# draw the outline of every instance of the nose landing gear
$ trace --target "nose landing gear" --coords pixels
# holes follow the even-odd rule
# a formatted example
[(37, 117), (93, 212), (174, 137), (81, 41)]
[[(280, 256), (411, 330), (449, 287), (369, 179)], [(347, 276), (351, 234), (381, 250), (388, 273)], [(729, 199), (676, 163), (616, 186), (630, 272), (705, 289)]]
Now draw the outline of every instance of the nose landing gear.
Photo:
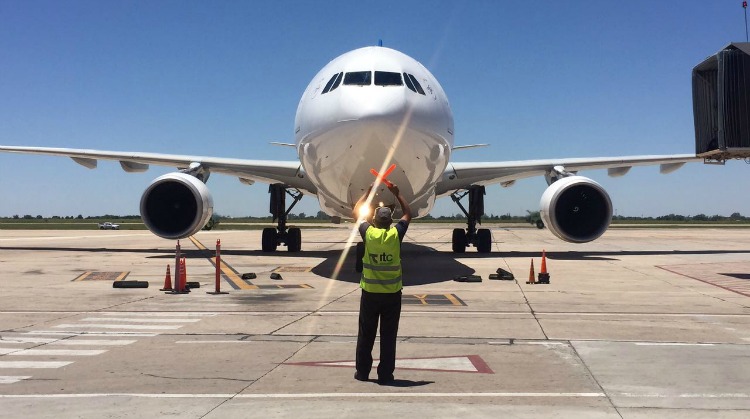
[[(291, 190), (284, 184), (272, 184), (269, 186), (270, 202), (270, 211), (274, 221), (278, 221), (277, 228), (264, 228), (262, 234), (262, 252), (272, 252), (276, 251), (278, 246), (282, 244), (286, 245), (289, 252), (299, 252), (301, 249), (301, 230), (295, 227), (287, 228), (286, 223), (288, 215), (296, 204), (300, 201), (303, 195), (300, 191), (295, 189)], [(288, 209), (286, 209), (285, 199), (287, 194), (294, 200)]]
[[(490, 229), (476, 229), (477, 223), (481, 224), (481, 218), (484, 213), (484, 204), (485, 186), (472, 186), (467, 190), (454, 192), (451, 196), (452, 200), (458, 205), (467, 218), (467, 230), (457, 228), (453, 230), (452, 239), (452, 249), (454, 253), (465, 253), (466, 249), (469, 245), (474, 245), (479, 253), (490, 253), (492, 245), (492, 237)], [(468, 194), (469, 206), (468, 212), (460, 200)]]

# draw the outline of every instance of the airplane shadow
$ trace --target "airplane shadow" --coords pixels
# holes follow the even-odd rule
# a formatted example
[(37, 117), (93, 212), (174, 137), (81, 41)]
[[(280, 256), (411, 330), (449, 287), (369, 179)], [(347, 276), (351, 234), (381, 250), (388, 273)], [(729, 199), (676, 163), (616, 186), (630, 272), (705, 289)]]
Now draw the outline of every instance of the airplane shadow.
[[(539, 258), (542, 251), (531, 252), (525, 251), (503, 251), (481, 254), (469, 249), (463, 254), (437, 251), (427, 245), (408, 242), (402, 244), (402, 262), (405, 285), (423, 285), (451, 281), (454, 277), (474, 274), (475, 270), (459, 261), (459, 259), (498, 259), (498, 266), (505, 265), (499, 261), (505, 258)], [(263, 256), (277, 259), (307, 257), (324, 259), (311, 270), (316, 275), (327, 278), (350, 283), (358, 283), (361, 275), (355, 271), (355, 246), (351, 246), (347, 249), (323, 250), (292, 253), (281, 250), (274, 253), (266, 253), (259, 250), (240, 250), (222, 249), (222, 257), (245, 256)], [(622, 257), (634, 256), (681, 255), (750, 254), (750, 250), (663, 250), (633, 251), (554, 251), (545, 253), (548, 259), (555, 260), (586, 261), (597, 261), (618, 260)], [(174, 249), (139, 248), (63, 247), (41, 246), (0, 246), (0, 251), (51, 251), (81, 253), (136, 253), (149, 254), (148, 258), (174, 260)], [(182, 255), (187, 258), (209, 258), (214, 255), (212, 250), (182, 249)], [(343, 250), (347, 252), (337, 277), (334, 277)]]

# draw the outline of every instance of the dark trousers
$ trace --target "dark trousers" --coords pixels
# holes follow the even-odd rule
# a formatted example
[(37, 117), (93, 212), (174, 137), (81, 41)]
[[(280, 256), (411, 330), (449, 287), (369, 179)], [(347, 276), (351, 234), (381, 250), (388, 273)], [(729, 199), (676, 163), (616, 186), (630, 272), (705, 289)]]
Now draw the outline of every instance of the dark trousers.
[(377, 331), (379, 318), (380, 320), (380, 361), (377, 369), (378, 377), (385, 380), (392, 379), (395, 367), (396, 349), (396, 342), (401, 309), (401, 291), (394, 293), (372, 293), (362, 290), (360, 303), (359, 328), (356, 351), (356, 370), (361, 375), (368, 376), (373, 364), (372, 351)]

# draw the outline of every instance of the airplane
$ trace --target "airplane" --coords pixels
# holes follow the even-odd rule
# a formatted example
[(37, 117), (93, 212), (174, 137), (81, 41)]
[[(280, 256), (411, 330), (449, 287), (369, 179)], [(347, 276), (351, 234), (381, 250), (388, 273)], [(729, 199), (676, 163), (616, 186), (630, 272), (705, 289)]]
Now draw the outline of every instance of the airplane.
[[(388, 179), (398, 185), (415, 218), (427, 216), (438, 197), (450, 196), (467, 217), (467, 229), (455, 228), (452, 235), (452, 252), (463, 253), (472, 245), (480, 253), (490, 253), (492, 246), (490, 229), (476, 227), (484, 213), (485, 186), (495, 184), (508, 187), (520, 179), (543, 175), (549, 185), (541, 197), (541, 218), (554, 235), (567, 242), (583, 243), (595, 240), (606, 231), (611, 221), (613, 208), (610, 197), (601, 185), (577, 172), (592, 169), (607, 169), (610, 176), (624, 176), (633, 166), (660, 165), (660, 173), (670, 173), (688, 162), (703, 161), (694, 155), (670, 155), (556, 159), (498, 162), (452, 162), (453, 151), (486, 145), (454, 145), (454, 120), (447, 96), (435, 77), (418, 61), (396, 50), (378, 45), (352, 50), (332, 60), (315, 75), (303, 93), (297, 109), (294, 125), (295, 144), (281, 144), (295, 148), (299, 158), (295, 161), (272, 161), (134, 152), (38, 147), (0, 146), (2, 152), (66, 156), (89, 169), (97, 168), (97, 160), (115, 160), (127, 172), (143, 172), (151, 165), (174, 167), (179, 170), (156, 178), (143, 193), (140, 203), (141, 216), (149, 231), (164, 239), (179, 239), (191, 236), (203, 228), (212, 215), (213, 199), (206, 185), (211, 172), (234, 176), (245, 184), (264, 183), (269, 185), (270, 211), (277, 225), (262, 230), (262, 252), (274, 252), (282, 244), (291, 252), (301, 251), (301, 229), (286, 225), (288, 213), (304, 195), (316, 196), (323, 211), (334, 218), (334, 222), (352, 218), (352, 207), (375, 180), (368, 206), (371, 212), (378, 204), (395, 207), (394, 218), (401, 217), (400, 209), (380, 178), (373, 178), (372, 169), (381, 174), (395, 163), (396, 167)], [(468, 196), (468, 209), (460, 202)], [(293, 199), (287, 209), (286, 195)]]

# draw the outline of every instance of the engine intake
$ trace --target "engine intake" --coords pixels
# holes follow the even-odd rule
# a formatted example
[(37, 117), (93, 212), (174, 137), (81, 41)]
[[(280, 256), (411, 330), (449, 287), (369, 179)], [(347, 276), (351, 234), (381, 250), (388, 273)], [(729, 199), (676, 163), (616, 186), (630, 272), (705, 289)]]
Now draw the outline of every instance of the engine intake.
[(582, 176), (569, 176), (552, 183), (543, 193), (540, 204), (541, 208), (540, 215), (552, 233), (566, 242), (582, 243), (593, 241), (599, 237), (607, 230), (612, 218), (612, 205), (609, 196), (602, 186), (590, 179)]
[(167, 239), (179, 239), (187, 237), (201, 230), (212, 215), (213, 207), (213, 200), (207, 187), (202, 181), (190, 175), (183, 173), (169, 173), (155, 179), (143, 193), (140, 204), (140, 210), (142, 218), (147, 228), (157, 236)]

